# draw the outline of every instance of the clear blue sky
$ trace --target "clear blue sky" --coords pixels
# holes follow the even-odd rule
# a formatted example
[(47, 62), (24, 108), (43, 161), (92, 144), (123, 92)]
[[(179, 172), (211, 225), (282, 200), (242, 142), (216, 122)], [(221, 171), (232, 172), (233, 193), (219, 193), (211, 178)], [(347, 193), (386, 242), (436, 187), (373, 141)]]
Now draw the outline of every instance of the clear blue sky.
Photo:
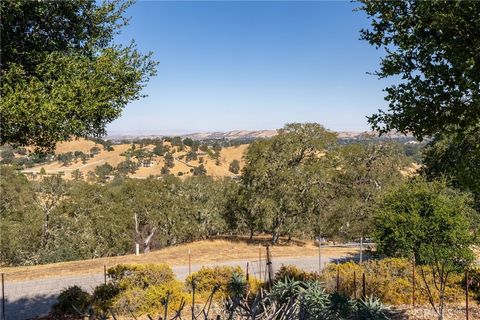
[(139, 1), (127, 11), (132, 20), (117, 39), (122, 44), (133, 38), (142, 52), (154, 51), (154, 59), (159, 60), (158, 75), (151, 80), (144, 91), (148, 96), (127, 106), (121, 118), (108, 126), (109, 132), (145, 130), (150, 131), (213, 131), (271, 129), (282, 127), (287, 122), (318, 122), (333, 130), (368, 130), (366, 116), (385, 106), (382, 89), (388, 84), (367, 73), (377, 69), (380, 52), (359, 39), (359, 30), (370, 25), (364, 13), (351, 11), (360, 4), (348, 2), (285, 2), (277, 1), (255, 2), (233, 2), (229, 1), (198, 2)]

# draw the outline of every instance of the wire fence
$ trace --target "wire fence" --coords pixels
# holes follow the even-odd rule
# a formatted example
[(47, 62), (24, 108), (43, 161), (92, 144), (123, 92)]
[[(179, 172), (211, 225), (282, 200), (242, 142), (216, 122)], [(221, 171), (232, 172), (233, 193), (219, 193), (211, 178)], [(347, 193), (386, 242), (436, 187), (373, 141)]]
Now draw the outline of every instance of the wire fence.
[[(59, 294), (62, 290), (75, 285), (80, 287), (86, 291), (92, 293), (95, 287), (108, 281), (106, 265), (96, 273), (83, 275), (61, 275), (49, 278), (37, 279), (33, 273), (31, 280), (16, 281), (9, 279), (9, 274), (1, 274), (1, 299), (0, 320), (21, 320), (34, 318), (49, 313)], [(271, 258), (265, 251), (259, 250), (259, 255), (257, 259), (249, 259), (243, 262), (238, 261), (210, 264), (204, 266), (222, 265), (242, 267), (248, 276), (256, 278), (265, 282), (271, 281), (274, 273), (283, 265), (294, 265), (306, 271), (317, 271), (328, 262), (333, 260), (327, 256), (319, 261), (319, 257)], [(364, 296), (368, 283), (368, 277), (361, 273), (353, 274), (355, 298)], [(183, 280), (191, 273), (199, 270), (204, 264), (190, 264), (189, 265), (172, 267), (179, 280)], [(342, 280), (337, 268), (336, 279), (331, 279), (336, 282), (337, 290)], [(415, 286), (413, 286), (412, 299), (412, 304), (415, 305)], [(412, 273), (415, 278), (415, 269), (413, 264)], [(469, 315), (467, 310), (466, 319), (470, 320)], [(468, 291), (466, 305), (468, 311)], [(466, 279), (470, 279), (467, 274)]]

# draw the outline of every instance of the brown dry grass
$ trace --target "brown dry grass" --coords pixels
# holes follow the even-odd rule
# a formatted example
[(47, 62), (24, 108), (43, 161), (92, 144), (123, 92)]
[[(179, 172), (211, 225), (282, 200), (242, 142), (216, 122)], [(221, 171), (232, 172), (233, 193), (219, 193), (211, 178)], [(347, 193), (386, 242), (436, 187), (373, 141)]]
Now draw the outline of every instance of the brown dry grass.
[[(25, 173), (39, 173), (43, 167), (47, 174), (56, 174), (64, 171), (64, 178), (70, 180), (72, 171), (79, 169), (86, 179), (88, 171), (95, 171), (95, 167), (108, 163), (114, 167), (126, 159), (122, 154), (130, 148), (132, 144), (127, 144), (113, 145), (114, 151), (104, 151), (102, 146), (96, 144), (92, 141), (83, 139), (79, 139), (70, 141), (59, 143), (54, 153), (59, 154), (69, 152), (81, 151), (88, 154), (93, 146), (98, 146), (101, 150), (94, 158), (88, 159), (85, 165), (81, 161), (73, 162), (67, 166), (63, 166), (61, 162), (56, 161), (47, 164), (43, 164), (30, 168), (24, 170)], [(220, 157), (220, 165), (216, 165), (216, 161), (207, 156), (203, 156), (207, 175), (218, 178), (235, 176), (229, 170), (230, 163), (235, 159), (240, 161), (240, 167), (243, 168), (243, 155), (249, 145), (239, 145), (241, 146), (223, 148)], [(146, 178), (152, 175), (157, 176), (161, 174), (161, 169), (164, 165), (164, 159), (161, 155), (153, 158), (153, 167), (140, 167), (135, 174), (129, 176), (133, 178)], [(177, 176), (179, 172), (183, 172), (183, 177), (192, 176), (191, 170), (193, 166), (200, 166), (199, 161), (190, 161), (187, 165), (181, 161), (174, 160), (174, 167), (170, 169), (171, 173)], [(190, 149), (186, 146), (184, 151), (177, 152), (173, 155), (176, 158), (186, 154)], [(144, 149), (153, 150), (154, 145), (147, 145)], [(171, 143), (165, 142), (164, 145), (170, 146)]]
[[(133, 254), (122, 256), (48, 264), (44, 265), (1, 268), (0, 272), (5, 273), (9, 281), (17, 281), (53, 277), (61, 275), (70, 275), (102, 273), (104, 264), (108, 267), (121, 263), (166, 263), (170, 265), (188, 265), (188, 251), (191, 250), (192, 264), (212, 263), (228, 261), (254, 259), (258, 258), (260, 245), (268, 243), (267, 238), (260, 237), (253, 241), (249, 241), (243, 238), (206, 240), (171, 247), (136, 256)], [(313, 242), (303, 241), (295, 241), (290, 243), (271, 247), (272, 257), (287, 257), (314, 256), (318, 254), (318, 249)], [(343, 248), (339, 247), (331, 248), (324, 247), (321, 252), (326, 256), (333, 257), (341, 257), (355, 254), (359, 251), (354, 248)], [(265, 257), (265, 248), (261, 254)]]

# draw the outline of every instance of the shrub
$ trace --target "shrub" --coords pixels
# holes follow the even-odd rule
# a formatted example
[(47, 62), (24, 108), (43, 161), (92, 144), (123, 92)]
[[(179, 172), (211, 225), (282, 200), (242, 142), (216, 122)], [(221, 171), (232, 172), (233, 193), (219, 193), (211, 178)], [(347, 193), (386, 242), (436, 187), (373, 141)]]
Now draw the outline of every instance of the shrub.
[(265, 283), (259, 279), (254, 277), (250, 276), (248, 282), (248, 291), (250, 294), (254, 296), (259, 293), (261, 289), (265, 286)]
[(181, 307), (183, 301), (188, 304), (190, 297), (184, 290), (183, 283), (173, 280), (159, 285), (153, 285), (144, 290), (139, 288), (134, 288), (123, 291), (113, 302), (113, 311), (119, 314), (129, 314), (131, 313), (135, 315), (154, 314), (161, 314), (168, 298), (168, 306), (167, 310), (168, 314), (172, 314), (173, 312)]
[(72, 286), (63, 290), (59, 295), (56, 302), (52, 308), (54, 313), (62, 315), (79, 315), (79, 312), (85, 313), (89, 307), (91, 302), (91, 295), (78, 286)]
[[(330, 292), (336, 291), (336, 286), (337, 266), (339, 274), (339, 292), (350, 296), (354, 296), (354, 271), (356, 272), (357, 290), (357, 296), (361, 295), (362, 275), (365, 271), (366, 279), (366, 295), (378, 298), (385, 303), (394, 305), (411, 303), (412, 295), (412, 262), (406, 259), (394, 258), (388, 258), (380, 260), (370, 260), (360, 265), (353, 262), (349, 262), (337, 265), (333, 264), (327, 265), (320, 279), (325, 283), (326, 289)], [(447, 301), (451, 302), (460, 301), (463, 297), (462, 288), (458, 284), (461, 280), (461, 276), (457, 274), (452, 274), (446, 288)], [(421, 268), (417, 266), (416, 286), (417, 290), (416, 295), (416, 299), (417, 303), (428, 303), (428, 296), (424, 285), (419, 273)], [(430, 284), (433, 284), (433, 282), (429, 268), (422, 267)]]
[(215, 296), (217, 298), (225, 298), (230, 296), (230, 282), (234, 273), (242, 274), (243, 272), (240, 267), (223, 266), (216, 266), (214, 267), (203, 267), (198, 271), (191, 274), (186, 280), (187, 288), (192, 289), (192, 282), (194, 282), (196, 292), (200, 294), (200, 297), (206, 297), (216, 288), (217, 290)]
[[(480, 304), (480, 267), (476, 266), (478, 267), (471, 268), (469, 271), (469, 291), (474, 299)], [(465, 276), (463, 276), (461, 280), (461, 285), (463, 289), (465, 289), (466, 281)]]
[(117, 284), (121, 290), (124, 290), (134, 288), (138, 288), (145, 289), (153, 285), (160, 285), (175, 280), (175, 276), (172, 269), (167, 264), (147, 264), (143, 265), (129, 264), (121, 264), (109, 269), (108, 272), (109, 277)]
[(318, 275), (316, 273), (306, 272), (303, 270), (293, 265), (282, 265), (279, 270), (275, 273), (274, 280), (274, 282), (280, 281), (286, 279), (284, 278), (289, 278), (294, 280), (301, 281), (313, 280), (318, 278)]
[(119, 288), (118, 284), (112, 283), (106, 283), (108, 284), (103, 284), (96, 287), (93, 293), (92, 298), (92, 303), (95, 309), (103, 312), (107, 312), (112, 306), (113, 300), (120, 292), (120, 288)]

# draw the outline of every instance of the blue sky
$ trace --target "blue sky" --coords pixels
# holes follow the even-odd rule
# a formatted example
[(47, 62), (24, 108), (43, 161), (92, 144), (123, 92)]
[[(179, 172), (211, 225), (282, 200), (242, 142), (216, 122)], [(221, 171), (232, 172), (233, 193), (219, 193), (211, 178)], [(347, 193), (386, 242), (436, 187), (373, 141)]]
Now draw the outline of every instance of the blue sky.
[(108, 126), (109, 132), (154, 131), (212, 131), (272, 129), (278, 128), (289, 122), (318, 122), (333, 130), (365, 131), (369, 128), (365, 117), (385, 105), (382, 90), (388, 83), (367, 73), (377, 69), (380, 52), (359, 39), (359, 30), (370, 23), (363, 12), (352, 12), (359, 3), (314, 1), (304, 2), (267, 1), (263, 2), (234, 2), (230, 1), (200, 2), (139, 1), (126, 12), (132, 19), (116, 40), (122, 44), (134, 39), (142, 52), (152, 51), (159, 62), (158, 75), (151, 80), (144, 91), (148, 96), (127, 106), (122, 116)]

